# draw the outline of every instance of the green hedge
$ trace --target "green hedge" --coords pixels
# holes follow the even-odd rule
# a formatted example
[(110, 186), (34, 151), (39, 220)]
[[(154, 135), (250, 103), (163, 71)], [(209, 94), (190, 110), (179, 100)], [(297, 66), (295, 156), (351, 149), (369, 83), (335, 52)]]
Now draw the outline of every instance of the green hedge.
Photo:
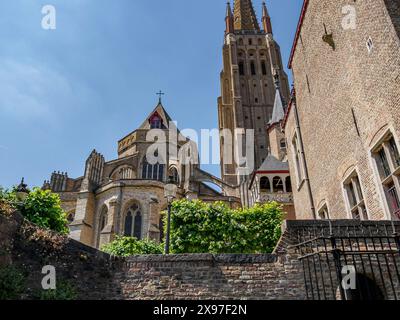
[(112, 255), (122, 257), (126, 257), (139, 254), (163, 254), (163, 248), (161, 244), (158, 244), (153, 241), (147, 240), (138, 240), (133, 237), (125, 237), (117, 236), (115, 240), (108, 244), (105, 244), (102, 248), (103, 251)]
[[(283, 215), (282, 208), (275, 202), (256, 206), (248, 209), (232, 210), (222, 203), (207, 204), (198, 200), (192, 201), (182, 200), (174, 202), (172, 206), (171, 225), (171, 252), (178, 254), (184, 253), (269, 253), (273, 251), (281, 235), (281, 226), (283, 219)], [(164, 224), (166, 227), (166, 220)]]

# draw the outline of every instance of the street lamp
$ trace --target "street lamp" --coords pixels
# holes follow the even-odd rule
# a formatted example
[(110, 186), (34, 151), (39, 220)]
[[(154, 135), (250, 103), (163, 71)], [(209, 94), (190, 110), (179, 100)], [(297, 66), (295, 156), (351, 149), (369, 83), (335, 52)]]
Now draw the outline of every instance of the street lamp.
[(168, 206), (167, 229), (166, 235), (165, 250), (165, 254), (169, 254), (170, 252), (170, 237), (171, 217), (171, 213), (172, 201), (176, 198), (177, 190), (177, 185), (173, 183), (172, 184), (172, 179), (169, 179), (168, 183), (165, 185), (164, 189), (164, 193), (166, 200), (167, 198)]
[(29, 189), (27, 188), (27, 184), (24, 183), (24, 178), (22, 178), (21, 182), (19, 185), (16, 190), (16, 194), (18, 201), (22, 202), (20, 203), (24, 202), (27, 197), (29, 193)]

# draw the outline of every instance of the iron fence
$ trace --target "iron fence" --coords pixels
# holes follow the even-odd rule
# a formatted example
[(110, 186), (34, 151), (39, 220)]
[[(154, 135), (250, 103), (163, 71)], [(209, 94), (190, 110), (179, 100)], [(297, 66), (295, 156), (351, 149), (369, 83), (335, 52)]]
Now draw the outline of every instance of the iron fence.
[[(321, 225), (313, 225), (301, 227), (296, 229), (297, 245), (293, 246), (299, 255), (303, 268), (307, 299), (314, 300), (400, 300), (400, 237), (395, 225), (388, 223), (366, 224), (360, 223), (334, 224), (330, 221)], [(346, 269), (353, 273), (355, 281), (355, 287), (349, 288), (341, 284), (346, 280)]]

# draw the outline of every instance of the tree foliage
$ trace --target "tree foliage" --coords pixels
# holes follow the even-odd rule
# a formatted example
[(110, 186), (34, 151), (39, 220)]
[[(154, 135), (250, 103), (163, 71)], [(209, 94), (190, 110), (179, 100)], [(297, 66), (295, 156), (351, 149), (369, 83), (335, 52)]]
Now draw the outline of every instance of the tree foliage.
[(147, 254), (163, 254), (163, 249), (162, 245), (150, 240), (139, 240), (133, 237), (127, 237), (117, 236), (115, 240), (108, 244), (105, 244), (102, 248), (103, 251), (112, 255), (122, 257), (126, 257), (134, 255)]
[(181, 200), (173, 203), (172, 207), (171, 224), (171, 251), (178, 254), (184, 253), (269, 253), (273, 251), (281, 235), (281, 226), (283, 219), (283, 214), (282, 209), (278, 204), (274, 202), (262, 205), (256, 205), (254, 208), (233, 210), (223, 203), (219, 202), (211, 204), (207, 204), (198, 200), (193, 201)]
[(46, 191), (39, 188), (35, 188), (30, 192), (25, 200), (21, 202), (17, 200), (15, 188), (11, 191), (0, 189), (0, 203), (3, 203), (2, 207), (12, 208), (14, 210), (19, 210), (24, 217), (31, 222), (42, 228), (48, 229), (63, 234), (68, 234), (69, 230), (68, 227), (68, 223), (65, 212), (62, 210), (59, 195), (47, 190)]

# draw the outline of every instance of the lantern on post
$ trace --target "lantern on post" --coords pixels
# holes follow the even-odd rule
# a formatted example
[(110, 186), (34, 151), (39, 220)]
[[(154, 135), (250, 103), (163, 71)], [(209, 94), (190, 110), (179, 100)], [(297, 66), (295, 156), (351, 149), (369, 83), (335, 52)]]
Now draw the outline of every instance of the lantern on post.
[(171, 218), (171, 213), (172, 203), (175, 198), (176, 198), (177, 192), (177, 185), (172, 182), (172, 179), (169, 179), (168, 183), (165, 185), (164, 190), (164, 195), (167, 200), (168, 204), (167, 228), (166, 237), (165, 250), (165, 254), (169, 254), (170, 252), (170, 238)]

